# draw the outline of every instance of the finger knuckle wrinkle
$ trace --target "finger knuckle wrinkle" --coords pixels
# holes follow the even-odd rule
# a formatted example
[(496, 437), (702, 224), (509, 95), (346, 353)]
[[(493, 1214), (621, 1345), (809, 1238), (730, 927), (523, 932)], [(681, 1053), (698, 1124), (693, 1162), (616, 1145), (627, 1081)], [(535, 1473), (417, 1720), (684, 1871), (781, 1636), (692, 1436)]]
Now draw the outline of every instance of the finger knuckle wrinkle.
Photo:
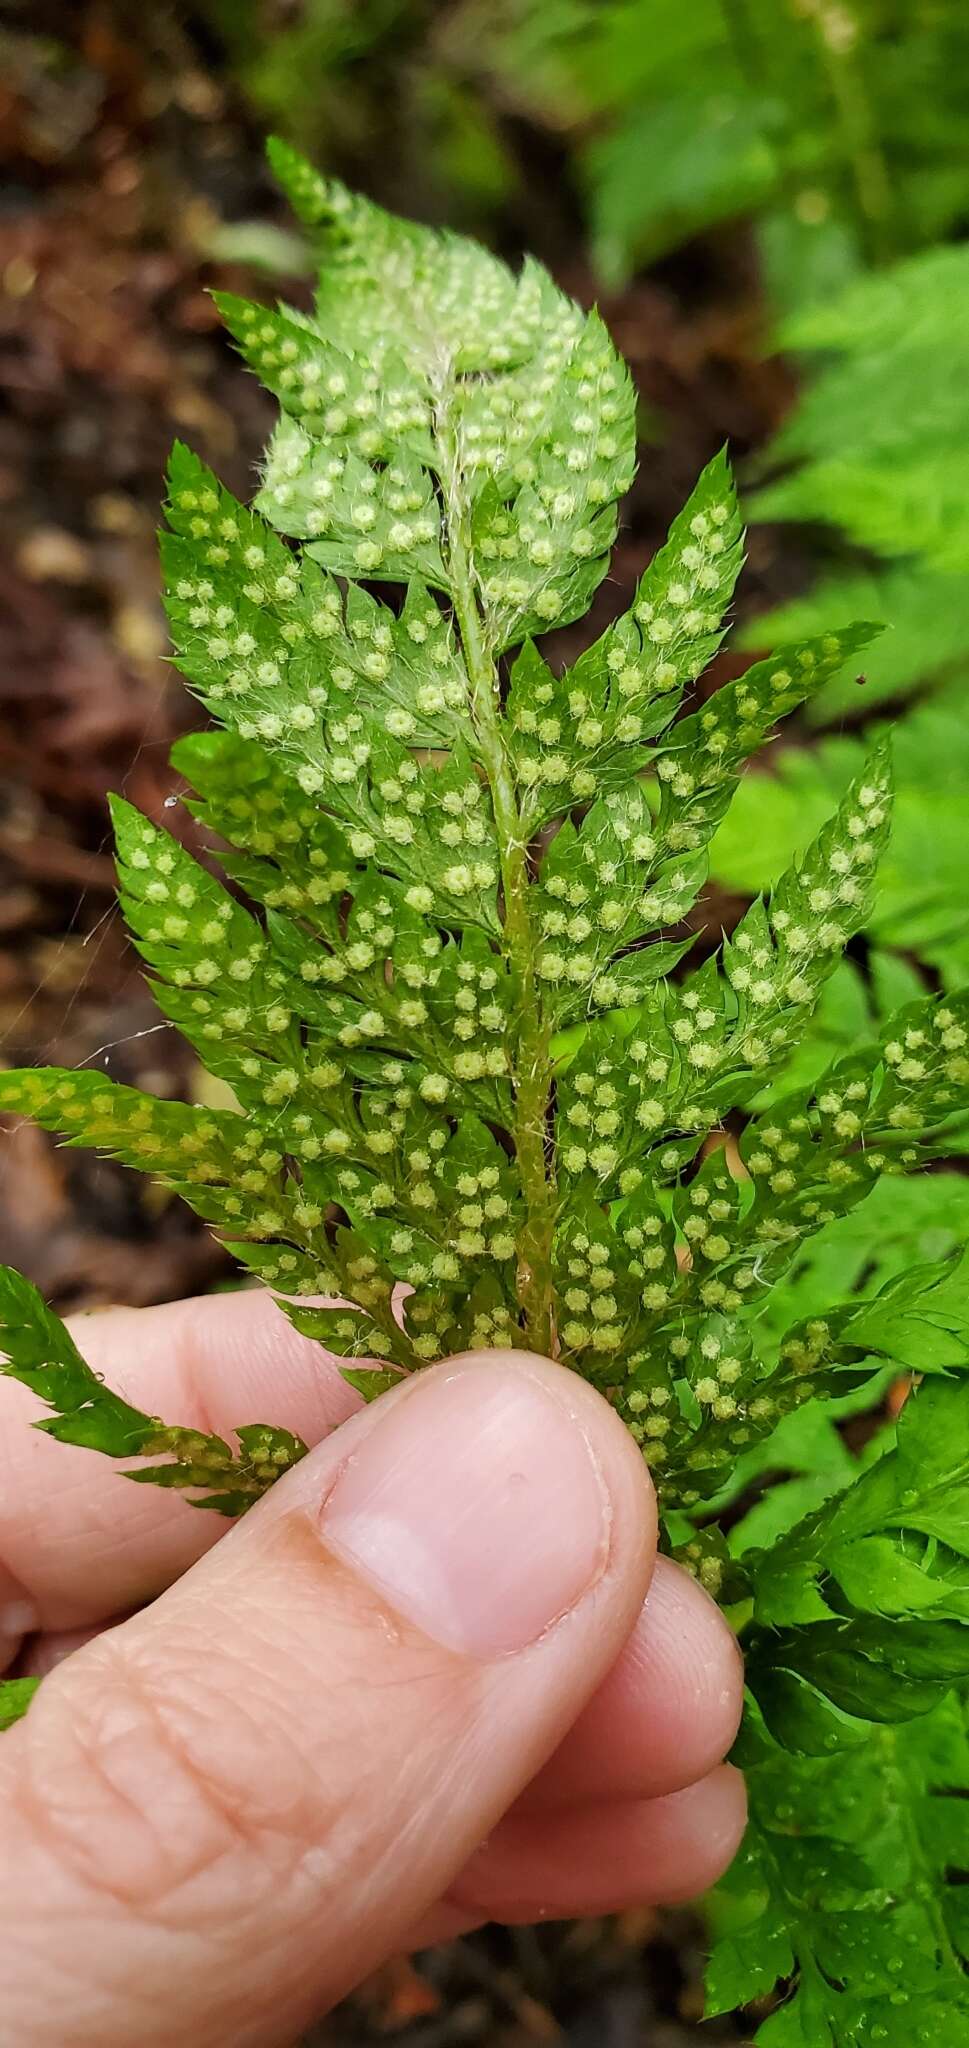
[(301, 1760), (274, 1741), (265, 1726), (228, 1699), (224, 1684), (210, 1690), (176, 1665), (148, 1675), (132, 1658), (102, 1653), (100, 1672), (50, 1702), (52, 1713), (31, 1715), (35, 1725), (15, 1795), (31, 1828), (62, 1871), (70, 1870), (86, 1889), (109, 1895), (124, 1909), (151, 1917), (166, 1913), (177, 1895), (197, 1890), (197, 1882), (218, 1865), (228, 1883), (233, 1863), (244, 1871), (249, 1894), (275, 1881), (294, 1860), (303, 1806)]

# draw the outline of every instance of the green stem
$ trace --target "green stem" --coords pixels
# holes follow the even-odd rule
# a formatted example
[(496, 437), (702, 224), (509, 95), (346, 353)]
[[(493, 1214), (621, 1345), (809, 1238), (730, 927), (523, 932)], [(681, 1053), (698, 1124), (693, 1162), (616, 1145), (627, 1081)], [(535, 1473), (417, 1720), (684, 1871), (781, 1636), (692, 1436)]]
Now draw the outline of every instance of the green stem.
[(504, 946), (514, 988), (514, 1137), (527, 1216), (519, 1245), (518, 1287), (528, 1347), (549, 1356), (555, 1344), (551, 1263), (557, 1197), (546, 1151), (546, 1124), (552, 1078), (549, 1026), (544, 1016), (535, 974), (536, 945), (531, 920), (526, 835), (502, 730), (499, 669), (486, 635), (474, 566), (470, 516), (451, 397), (453, 386), (450, 373), (439, 380), (436, 425), (447, 530), (452, 600), (470, 685), (470, 703), (480, 754), (491, 789), (504, 897)]
[(842, 41), (839, 37), (841, 9), (833, 27), (827, 6), (819, 7), (815, 22), (820, 50), (837, 114), (844, 149), (854, 182), (862, 240), (868, 260), (877, 263), (888, 260), (892, 252), (891, 241), (892, 193), (885, 160), (878, 140), (876, 121), (868, 96), (854, 38), (849, 32), (854, 22), (847, 16)]

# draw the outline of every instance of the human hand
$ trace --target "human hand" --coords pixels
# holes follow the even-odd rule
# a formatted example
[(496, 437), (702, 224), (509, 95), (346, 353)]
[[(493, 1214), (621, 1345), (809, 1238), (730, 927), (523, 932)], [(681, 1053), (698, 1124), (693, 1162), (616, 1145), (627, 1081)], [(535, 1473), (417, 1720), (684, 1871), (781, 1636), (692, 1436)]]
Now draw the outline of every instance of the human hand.
[(209, 1430), (262, 1414), (318, 1447), (235, 1527), (24, 1427), (37, 1405), (19, 1384), (0, 1379), (0, 1667), (51, 1671), (25, 1720), (0, 1739), (0, 1962), (6, 2039), (20, 2048), (146, 2048), (184, 2038), (197, 2048), (266, 2048), (285, 2043), (390, 1954), (448, 1937), (481, 1921), (593, 1914), (696, 1894), (730, 1861), (744, 1824), (743, 1784), (723, 1758), (740, 1716), (740, 1659), (727, 1626), (702, 1589), (655, 1550), (655, 1512), (639, 1451), (605, 1402), (572, 1374), (527, 1354), (475, 1354), (441, 1364), (362, 1411), (332, 1362), (294, 1332), (268, 1296), (242, 1293), (147, 1311), (119, 1310), (74, 1324), (80, 1347), (114, 1387), (140, 1404)]

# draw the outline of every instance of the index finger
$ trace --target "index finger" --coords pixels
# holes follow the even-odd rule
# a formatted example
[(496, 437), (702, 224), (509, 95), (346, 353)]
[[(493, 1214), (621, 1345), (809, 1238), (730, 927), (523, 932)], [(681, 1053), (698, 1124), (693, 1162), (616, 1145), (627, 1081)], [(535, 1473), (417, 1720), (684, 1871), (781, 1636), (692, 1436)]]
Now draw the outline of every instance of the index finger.
[[(20, 1384), (0, 1376), (0, 1670), (10, 1663), (23, 1636), (36, 1630), (81, 1628), (142, 1604), (175, 1580), (223, 1534), (228, 1524), (215, 1513), (201, 1512), (176, 1493), (132, 1484), (115, 1462), (84, 1449), (63, 1445), (29, 1426), (48, 1411)], [(291, 1429), (313, 1446), (359, 1406), (359, 1397), (342, 1381), (337, 1363), (319, 1344), (298, 1334), (273, 1298), (262, 1289), (188, 1300), (157, 1308), (108, 1310), (72, 1319), (72, 1333), (83, 1354), (114, 1389), (165, 1420), (223, 1434), (239, 1423), (265, 1421)]]

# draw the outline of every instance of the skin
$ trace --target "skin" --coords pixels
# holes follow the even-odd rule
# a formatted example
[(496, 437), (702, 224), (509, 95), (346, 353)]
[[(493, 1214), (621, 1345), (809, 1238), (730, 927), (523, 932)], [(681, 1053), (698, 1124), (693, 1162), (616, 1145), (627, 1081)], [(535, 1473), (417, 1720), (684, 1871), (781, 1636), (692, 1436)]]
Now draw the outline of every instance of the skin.
[[(743, 1783), (723, 1760), (740, 1720), (742, 1672), (733, 1637), (707, 1594), (656, 1550), (653, 1496), (638, 1452), (600, 1396), (546, 1360), (504, 1353), (444, 1363), (363, 1411), (331, 1360), (295, 1333), (269, 1297), (248, 1293), (76, 1320), (76, 1341), (112, 1386), (165, 1418), (224, 1432), (240, 1420), (271, 1418), (318, 1447), (237, 1526), (196, 1510), (176, 1495), (134, 1486), (109, 1461), (55, 1443), (27, 1427), (39, 1408), (20, 1385), (0, 1379), (0, 1669), (50, 1673), (27, 1718), (0, 1741), (0, 1968), (6, 2019), (19, 2048), (169, 2043), (183, 2033), (196, 2048), (280, 2048), (386, 1957), (485, 1921), (595, 1914), (698, 1894), (728, 1865), (744, 1827)], [(510, 1591), (487, 1621), (516, 1637), (475, 1646), (427, 1623), (423, 1575), (398, 1597), (401, 1544), (390, 1548), (390, 1581), (353, 1547), (369, 1540), (368, 1516), (337, 1511), (396, 1428), (435, 1444), (464, 1399), (486, 1402), (507, 1386), (484, 1481), (533, 1485), (538, 1532), (544, 1495), (564, 1487), (542, 1569), (502, 1555), (503, 1517), (481, 1523)], [(605, 1510), (603, 1544), (565, 1599), (552, 1594), (580, 1513), (585, 1451)], [(431, 1470), (406, 1504), (413, 1541), (441, 1554), (441, 1494)], [(514, 1438), (521, 1391), (556, 1409), (540, 1445)], [(389, 1450), (389, 1494), (410, 1483)], [(539, 1612), (543, 1570), (549, 1575), (549, 1615)], [(458, 1535), (445, 1565), (463, 1570)]]

